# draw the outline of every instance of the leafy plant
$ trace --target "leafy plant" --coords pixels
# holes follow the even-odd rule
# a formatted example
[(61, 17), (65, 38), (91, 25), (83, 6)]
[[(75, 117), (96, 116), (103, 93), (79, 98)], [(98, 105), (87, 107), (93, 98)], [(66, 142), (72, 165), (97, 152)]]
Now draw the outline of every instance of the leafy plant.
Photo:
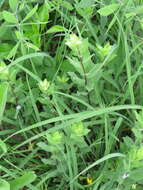
[(142, 23), (143, 18), (142, 11), (143, 0), (132, 1), (106, 0), (99, 1), (95, 0), (23, 0), (9, 0), (0, 2), (0, 125), (0, 190), (20, 190), (24, 189), (37, 190), (58, 190), (62, 189), (77, 190), (83, 189), (98, 190), (123, 190), (142, 189), (143, 185), (142, 169), (143, 165), (142, 125), (143, 121), (142, 100), (143, 93), (142, 80)]

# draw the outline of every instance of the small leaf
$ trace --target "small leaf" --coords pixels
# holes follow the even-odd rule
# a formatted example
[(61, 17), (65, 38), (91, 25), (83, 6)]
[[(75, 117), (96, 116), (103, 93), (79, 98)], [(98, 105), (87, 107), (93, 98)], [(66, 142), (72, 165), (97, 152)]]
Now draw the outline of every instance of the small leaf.
[(12, 49), (9, 53), (7, 57), (7, 59), (11, 59), (10, 58), (15, 56), (19, 45), (19, 43), (17, 43)]
[(51, 27), (47, 32), (48, 33), (54, 33), (67, 31), (65, 30), (67, 29), (59, 25), (55, 25)]
[(36, 145), (39, 147), (43, 150), (47, 152), (50, 150), (50, 146), (48, 145), (43, 142), (40, 142)]
[(23, 176), (19, 177), (14, 180), (10, 182), (10, 190), (19, 190), (23, 188), (23, 187), (28, 185), (33, 182), (36, 178), (36, 176), (34, 172), (30, 171), (30, 172), (25, 173)]
[(87, 8), (90, 8), (94, 6), (95, 2), (95, 0), (81, 0), (79, 4), (78, 5), (79, 8), (85, 8), (83, 9)]
[(17, 20), (14, 14), (7, 11), (3, 11), (2, 13), (3, 15), (3, 19), (4, 17), (5, 21), (12, 23), (17, 23)]
[(97, 11), (101, 16), (107, 16), (113, 13), (119, 8), (119, 4), (112, 4), (107, 6), (106, 6), (102, 8)]
[(36, 12), (38, 8), (38, 5), (36, 5), (27, 15), (24, 19), (23, 22), (24, 22), (34, 15)]
[(30, 42), (26, 42), (27, 47), (34, 49), (35, 51), (39, 51), (40, 49), (38, 47), (31, 43)]
[(6, 181), (2, 179), (0, 179), (0, 190), (10, 190), (10, 184)]
[(63, 1), (62, 6), (68, 10), (71, 11), (73, 10), (73, 7), (71, 3), (66, 1)]
[(7, 147), (5, 143), (0, 139), (0, 153), (6, 153), (7, 151)]
[(16, 10), (18, 2), (18, 0), (9, 0), (9, 4), (10, 8), (14, 11)]
[(4, 112), (7, 99), (8, 85), (8, 84), (7, 82), (3, 83), (0, 85), (0, 124), (3, 118), (3, 114)]

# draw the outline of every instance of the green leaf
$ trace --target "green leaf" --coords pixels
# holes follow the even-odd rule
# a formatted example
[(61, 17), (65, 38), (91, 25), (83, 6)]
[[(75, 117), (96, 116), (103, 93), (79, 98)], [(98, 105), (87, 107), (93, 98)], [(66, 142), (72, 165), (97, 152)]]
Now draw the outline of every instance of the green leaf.
[(87, 8), (83, 8), (85, 9), (78, 7), (76, 7), (76, 9), (79, 15), (83, 16), (82, 17), (86, 19), (87, 18), (91, 18), (93, 14), (94, 8), (93, 7)]
[(10, 190), (10, 184), (6, 181), (2, 179), (0, 179), (0, 190)]
[(87, 8), (90, 8), (94, 6), (95, 2), (95, 0), (81, 0), (79, 4), (78, 5), (79, 8), (85, 8), (83, 9)]
[[(7, 43), (1, 43), (0, 46), (0, 58), (2, 59), (6, 59), (4, 58), (8, 55), (12, 48), (12, 45)], [(1, 37), (1, 39), (2, 39), (2, 38)]]
[(19, 47), (19, 43), (17, 43), (12, 49), (9, 53), (7, 57), (7, 59), (9, 59), (15, 56), (18, 48)]
[(54, 33), (67, 31), (65, 30), (67, 29), (59, 25), (55, 25), (51, 27), (47, 32), (48, 33)]
[(101, 163), (109, 159), (119, 157), (124, 157), (126, 156), (120, 153), (112, 153), (110, 154), (109, 154), (94, 162), (90, 165), (87, 167), (76, 176), (74, 178), (71, 182), (72, 182), (76, 179), (81, 175), (84, 173), (85, 173), (92, 168)]
[(107, 6), (106, 6), (102, 8), (97, 11), (101, 16), (107, 16), (113, 13), (119, 8), (119, 4), (112, 4)]
[(68, 10), (71, 11), (73, 10), (73, 7), (71, 3), (66, 1), (63, 1), (62, 6)]
[(7, 99), (8, 85), (8, 84), (9, 83), (5, 82), (1, 84), (0, 87), (0, 124), (3, 118), (3, 114), (4, 112)]
[(16, 18), (14, 14), (7, 11), (4, 11), (2, 12), (4, 20), (10, 23), (18, 23)]
[(35, 51), (39, 51), (40, 49), (36, 46), (33, 44), (29, 42), (26, 42), (27, 47), (30, 48), (34, 49)]
[(10, 182), (10, 190), (19, 190), (23, 188), (23, 187), (28, 185), (33, 182), (36, 178), (36, 176), (34, 172), (30, 171), (31, 172), (26, 172), (23, 176), (19, 177), (14, 180)]
[(33, 16), (36, 12), (38, 8), (38, 5), (36, 5), (27, 15), (23, 20), (23, 22), (24, 22)]
[(48, 22), (49, 16), (49, 12), (50, 8), (48, 3), (43, 4), (39, 9), (38, 12), (38, 20), (41, 22)]
[(18, 0), (9, 0), (9, 4), (10, 8), (14, 11), (16, 10), (18, 2)]
[(5, 143), (0, 139), (0, 153), (6, 153), (7, 151), (7, 147)]

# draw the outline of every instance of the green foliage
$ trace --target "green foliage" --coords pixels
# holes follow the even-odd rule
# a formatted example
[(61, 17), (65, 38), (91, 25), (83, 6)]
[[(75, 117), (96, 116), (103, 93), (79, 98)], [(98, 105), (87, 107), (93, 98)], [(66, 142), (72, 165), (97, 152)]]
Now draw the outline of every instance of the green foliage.
[(10, 185), (7, 181), (0, 179), (0, 190), (10, 190)]
[(26, 186), (31, 183), (36, 179), (36, 176), (34, 172), (26, 172), (23, 176), (19, 177), (14, 180), (10, 182), (10, 190), (19, 190), (25, 186)]
[(113, 13), (118, 9), (120, 5), (118, 4), (113, 4), (106, 6), (98, 10), (98, 13), (102, 16), (107, 16)]
[(37, 190), (58, 190), (62, 189), (77, 190), (111, 190), (130, 190), (135, 189), (139, 190), (143, 188), (143, 177), (142, 173), (143, 167), (143, 104), (142, 100), (143, 92), (142, 66), (143, 48), (142, 38), (143, 20), (143, 0), (126, 0), (122, 1), (116, 0), (52, 0), (8, 0), (0, 2), (0, 100), (0, 190), (20, 190), (24, 189)]
[(6, 153), (7, 151), (7, 147), (5, 143), (0, 139), (0, 153)]
[(6, 21), (10, 23), (17, 23), (17, 20), (14, 14), (7, 11), (3, 11), (3, 17), (5, 20)]

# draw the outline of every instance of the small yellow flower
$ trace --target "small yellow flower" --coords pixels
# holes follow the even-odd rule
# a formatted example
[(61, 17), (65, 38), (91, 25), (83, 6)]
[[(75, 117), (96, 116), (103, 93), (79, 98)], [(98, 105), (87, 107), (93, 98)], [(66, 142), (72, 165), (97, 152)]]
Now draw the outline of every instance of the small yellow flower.
[(93, 179), (91, 177), (87, 177), (86, 180), (88, 185), (94, 184), (93, 183)]

